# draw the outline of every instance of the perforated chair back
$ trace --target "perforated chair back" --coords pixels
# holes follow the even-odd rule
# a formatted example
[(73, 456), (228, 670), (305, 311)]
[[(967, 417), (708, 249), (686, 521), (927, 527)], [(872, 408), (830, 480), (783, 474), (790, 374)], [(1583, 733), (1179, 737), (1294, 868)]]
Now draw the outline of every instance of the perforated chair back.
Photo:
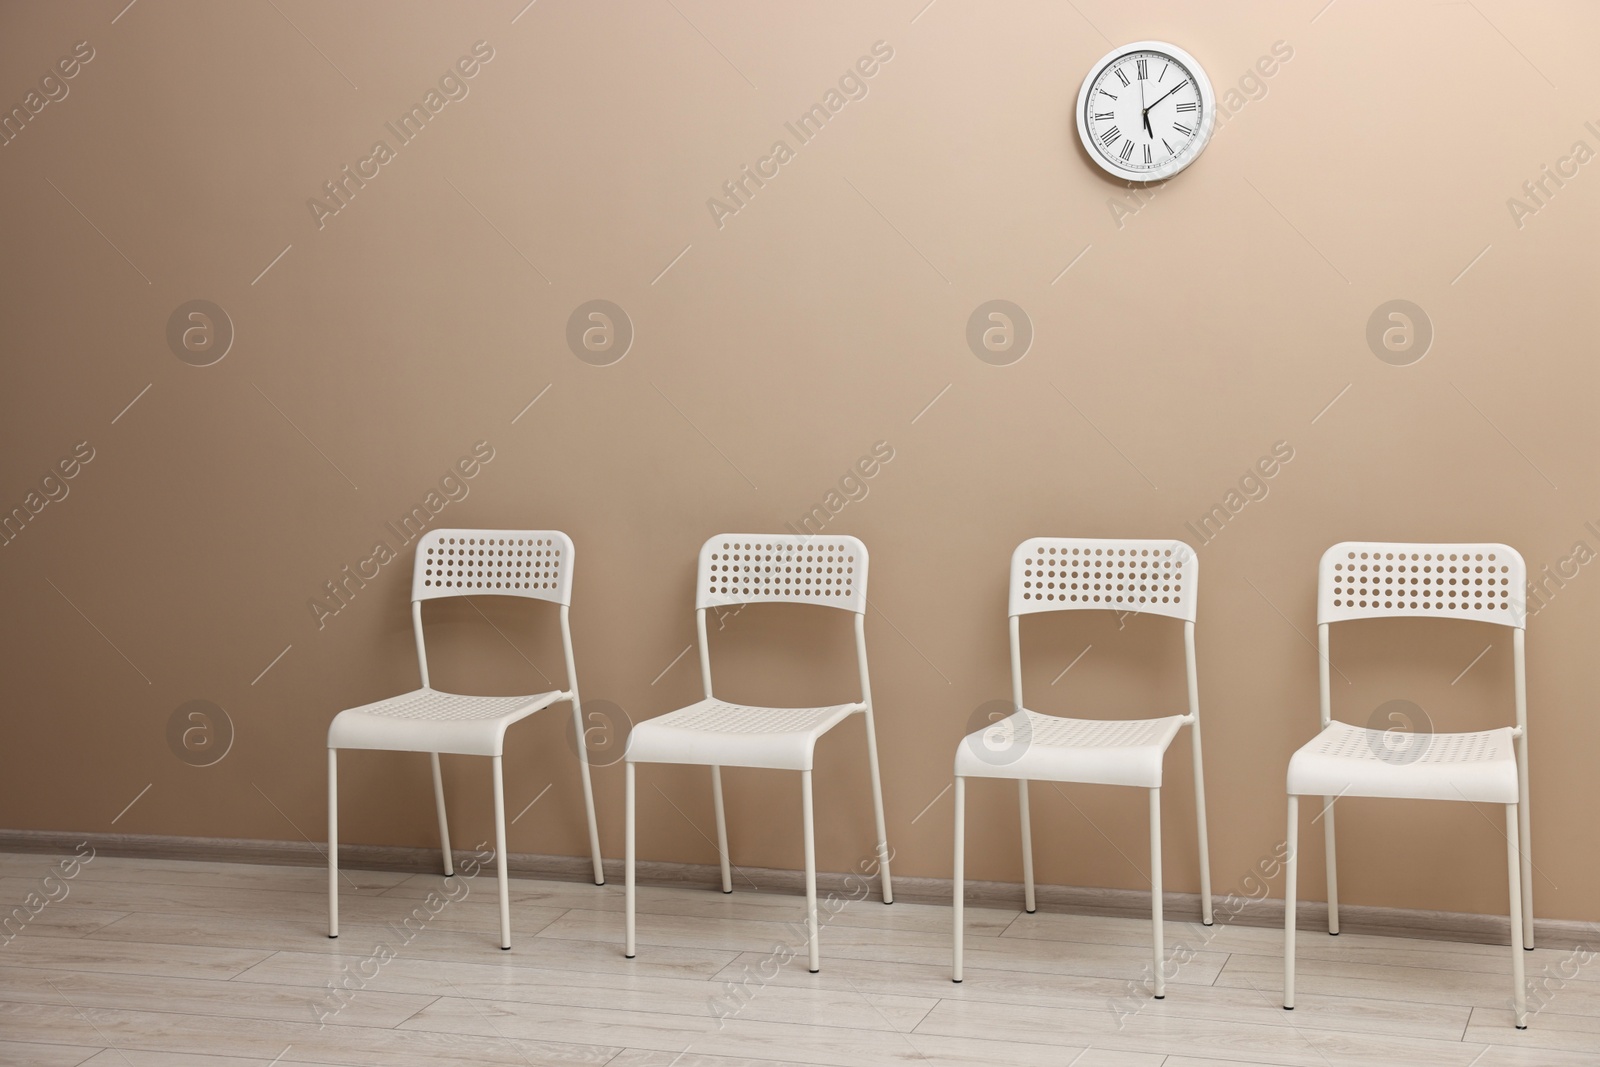
[(1510, 627), (1513, 631), (1513, 688), (1517, 730), (1526, 731), (1525, 603), (1526, 565), (1518, 551), (1500, 543), (1341, 542), (1325, 551), (1319, 563), (1318, 598), (1318, 638), (1321, 724), (1325, 730), (1332, 719), (1330, 627), (1333, 622), (1381, 617), (1427, 617), (1474, 620)]
[(1468, 619), (1523, 629), (1525, 624), (1526, 565), (1518, 551), (1499, 543), (1432, 544), (1383, 542), (1342, 542), (1331, 547), (1321, 556), (1318, 587), (1318, 625), (1355, 619), (1383, 617), (1436, 617)]
[(1014, 617), (1032, 613), (1067, 610), (1110, 610), (1163, 615), (1192, 622), (1196, 619), (1198, 560), (1193, 548), (1181, 541), (1148, 539), (1031, 538), (1017, 547), (1011, 561), (1009, 614)]
[(698, 610), (766, 602), (814, 604), (865, 614), (868, 556), (864, 543), (852, 536), (720, 534), (704, 542), (699, 555), (696, 606)]
[(506, 530), (438, 529), (427, 533), (417, 542), (411, 600), (415, 602), (452, 596), (489, 595), (518, 596), (570, 606), (574, 543), (564, 532), (549, 530), (510, 531)]

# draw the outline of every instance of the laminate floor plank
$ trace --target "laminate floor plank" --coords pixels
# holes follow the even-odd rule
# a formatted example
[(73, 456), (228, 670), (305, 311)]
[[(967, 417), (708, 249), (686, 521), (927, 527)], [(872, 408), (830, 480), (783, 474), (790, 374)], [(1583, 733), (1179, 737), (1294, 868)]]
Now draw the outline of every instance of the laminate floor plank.
[[(752, 890), (736, 884), (734, 894), (724, 894), (715, 888), (650, 887), (638, 896), (639, 915), (654, 914), (783, 922), (804, 921), (805, 901), (803, 894), (778, 890)], [(831, 895), (819, 889), (819, 908), (834, 907), (829, 924), (879, 929), (949, 931), (950, 913), (948, 906), (901, 902), (887, 907), (880, 901), (875, 882), (871, 896)], [(620, 917), (625, 908), (621, 881), (600, 886), (583, 883), (533, 882), (513, 879), (509, 895), (514, 909), (525, 905), (612, 912)], [(968, 936), (999, 936), (1022, 912), (1015, 910), (969, 907), (967, 911)], [(420, 897), (451, 880), (431, 875), (416, 875), (408, 882), (384, 891), (382, 897)]]
[[(1471, 1045), (1479, 1057), (1472, 1067), (1593, 1067), (1600, 1062), (1600, 1054), (1575, 1054), (1537, 1050), (1532, 1052), (1495, 1045)], [(1297, 1067), (1299, 1059), (1253, 1059), (1247, 1060), (1231, 1057), (1212, 1057), (1186, 1054), (1169, 1056), (1161, 1067)]]
[[(1149, 965), (1149, 954), (1130, 947), (1080, 944), (1067, 953), (1059, 944), (1025, 939), (973, 938), (966, 943), (966, 956), (971, 965), (1138, 980)], [(713, 924), (701, 919), (659, 915), (639, 918), (636, 926), (641, 958), (656, 946), (717, 948), (741, 952), (772, 952), (777, 945), (804, 945), (804, 924), (734, 920)], [(951, 931), (892, 930), (835, 926), (823, 922), (820, 934), (823, 969), (831, 956), (927, 964), (949, 961)], [(540, 939), (578, 938), (589, 940), (615, 939), (620, 948), (622, 929), (618, 915), (573, 909), (539, 932)], [(1227, 957), (1221, 953), (1200, 952), (1184, 969), (1179, 982), (1210, 985)]]
[[(169, 912), (194, 917), (202, 915), (272, 918), (295, 918), (327, 911), (325, 874), (319, 892), (273, 890), (259, 887), (238, 888), (116, 881), (73, 879), (69, 896), (46, 909), (86, 908), (122, 912)], [(376, 886), (358, 890), (343, 884), (340, 897), (341, 917), (348, 915), (352, 921), (397, 921), (422, 902), (384, 897)], [(489, 914), (497, 923), (499, 907), (493, 878), (462, 881), (447, 909)], [(29, 883), (21, 879), (0, 878), (0, 899), (23, 899), (29, 890)]]
[[(778, 1060), (686, 1052), (677, 1053), (637, 1049), (624, 1049), (606, 1067), (814, 1067), (794, 1060)], [(1062, 1049), (1051, 1048), (1048, 1054), (1058, 1067), (1164, 1067), (1162, 1056), (1093, 1049), (1083, 1049), (1062, 1059)], [(960, 1061), (946, 1059), (936, 1050), (912, 1063), (939, 1067)], [(1019, 1063), (1036, 1061), (1018, 1059)]]
[[(653, 948), (647, 956), (627, 961), (617, 941), (595, 942), (564, 938), (540, 938), (520, 933), (514, 924), (512, 949), (500, 951), (495, 932), (430, 931), (405, 943), (386, 928), (359, 928), (343, 932), (337, 940), (328, 939), (324, 933), (297, 928), (278, 943), (287, 947), (277, 955), (319, 957), (326, 959), (330, 977), (344, 966), (360, 967), (365, 959), (382, 954), (385, 949), (402, 959), (491, 965), (498, 968), (538, 967), (624, 976), (647, 975), (707, 980), (730, 964), (738, 953), (730, 950), (665, 947)], [(159, 942), (166, 931), (165, 924), (143, 923), (129, 929), (142, 941)], [(263, 946), (267, 939), (254, 930), (243, 937), (252, 946)], [(239, 976), (241, 980), (261, 980), (254, 965)]]
[[(325, 904), (308, 906), (292, 917), (229, 917), (222, 921), (199, 923), (179, 913), (130, 913), (83, 935), (86, 941), (161, 941), (166, 943), (273, 950), (280, 948), (308, 949), (317, 942), (330, 951), (341, 951), (346, 943), (361, 943), (369, 950), (374, 940), (415, 945), (428, 943), (499, 948), (499, 921), (497, 908), (452, 912), (453, 904), (424, 921), (408, 912), (395, 912), (381, 918), (352, 916), (341, 906), (340, 938), (329, 939)], [(532, 936), (564, 913), (555, 909), (531, 909), (512, 912), (513, 945)]]
[[(877, 993), (892, 992), (964, 1002), (1063, 1007), (1125, 1016), (1148, 1011), (1164, 1017), (1226, 1021), (1248, 1013), (1256, 1016), (1262, 994), (1246, 987), (1168, 985), (1168, 996), (1156, 1002), (1145, 984), (1108, 979), (966, 966), (962, 984), (951, 983), (949, 964), (935, 966), (843, 959), (829, 962), (819, 975), (809, 975), (803, 967), (782, 968), (769, 982), (789, 986), (827, 986)], [(1258, 1015), (1265, 1023), (1285, 1026), (1310, 1024), (1323, 1029), (1345, 1029), (1459, 1040), (1471, 1016), (1471, 1008), (1366, 998), (1302, 996), (1298, 1012)], [(765, 956), (743, 954), (717, 977), (735, 983), (765, 974)]]
[(18, 940), (6, 946), (0, 961), (7, 965), (65, 970), (175, 977), (228, 979), (265, 959), (271, 950), (244, 950), (177, 944), (124, 943), (86, 938), (36, 938)]
[[(263, 1067), (262, 1060), (245, 1057), (146, 1051), (135, 1049), (105, 1049), (84, 1063), (82, 1067)], [(292, 1047), (273, 1067), (305, 1067), (310, 1061), (294, 1059)]]
[(1470, 1067), (1484, 1045), (1348, 1030), (1334, 1030), (1282, 1024), (1276, 1017), (1287, 1014), (1267, 997), (1260, 997), (1256, 1008), (1225, 1021), (1176, 1017), (1149, 1010), (1119, 1019), (1104, 1011), (1002, 1005), (989, 1002), (942, 1001), (916, 1029), (919, 1034), (974, 1038), (984, 1033), (1002, 1033), (1016, 1039), (1131, 1051), (1170, 1053), (1177, 1050), (1224, 1059), (1261, 1060), (1300, 1067)]
[(13, 1067), (76, 1067), (88, 1063), (104, 1051), (96, 1047), (29, 1043), (4, 1040), (0, 1040), (0, 1062)]
[(1509, 1006), (1501, 1008), (1474, 1008), (1464, 1041), (1488, 1043), (1524, 1050), (1555, 1050), (1579, 1052), (1600, 1050), (1600, 1018), (1559, 1013), (1564, 1006), (1558, 993), (1545, 1009), (1532, 1016), (1527, 1031), (1516, 1031), (1512, 1026), (1512, 1014)]
[(550, 1040), (538, 1035), (521, 1038), (355, 1026), (337, 1026), (193, 1015), (178, 1011), (156, 1012), (0, 1002), (0, 1031), (26, 1042), (83, 1045), (93, 1042), (125, 1052), (167, 1053), (200, 1056), (239, 1056), (266, 1064), (289, 1048), (296, 1061), (355, 1067), (526, 1067), (531, 1064), (602, 1066), (621, 1049), (617, 1046)]
[[(47, 971), (29, 968), (0, 967), (0, 1000), (101, 1008), (124, 1008), (146, 1011), (168, 1011), (178, 1005), (189, 1014), (297, 1022), (319, 1019), (316, 1008), (325, 998), (322, 986), (274, 985), (140, 975)], [(436, 999), (438, 993), (399, 993), (366, 989), (357, 996), (330, 1002), (341, 1010), (325, 1014), (330, 1023), (390, 1028), (399, 1024)]]
[[(250, 864), (216, 861), (166, 860), (100, 855), (83, 862), (81, 854), (65, 852), (55, 855), (0, 854), (0, 877), (26, 877), (32, 872), (41, 876), (53, 869), (61, 859), (79, 859), (77, 872), (70, 881), (98, 882), (104, 881), (192, 887), (266, 889), (280, 892), (326, 892), (326, 866)], [(359, 891), (379, 891), (409, 882), (413, 874), (352, 868), (340, 868)]]
[[(1493, 973), (1504, 969), (1510, 945), (1492, 945), (1342, 932), (1338, 937), (1327, 935), (1325, 928), (1302, 926), (1298, 929), (1297, 954), (1300, 958), (1359, 961), (1369, 956), (1410, 966), (1479, 970)], [(1149, 943), (1149, 921), (1038, 912), (1033, 915), (1019, 914), (1001, 936), (1089, 943), (1139, 945)], [(1248, 927), (1218, 923), (1208, 928), (1198, 923), (1168, 921), (1164, 926), (1168, 943), (1182, 942), (1216, 951), (1269, 955), (1282, 953), (1283, 927)], [(1526, 957), (1530, 968), (1545, 960), (1558, 961), (1571, 954), (1571, 946), (1540, 948)]]
[[(482, 1037), (492, 1033), (513, 1039), (542, 1033), (558, 1041), (599, 1028), (627, 1047), (670, 1054), (685, 1053), (760, 1060), (780, 1049), (786, 1061), (818, 1067), (878, 1067), (885, 1064), (933, 1064), (942, 1067), (1062, 1067), (1062, 1045), (1013, 1040), (994, 1035), (974, 1039), (965, 1035), (931, 1038), (916, 1032), (908, 1034), (889, 1029), (869, 1030), (761, 1021), (736, 1017), (726, 1019), (607, 1010), (562, 1008), (500, 1001), (470, 1001), (447, 996), (402, 1025), (402, 1029)], [(1151, 1055), (1151, 1067), (1160, 1063), (1160, 1055)]]
[(0, 955), (5, 945), (19, 937), (35, 936), (77, 938), (96, 931), (125, 916), (127, 912), (66, 906), (66, 899), (58, 903), (48, 904), (36, 912), (29, 912), (25, 921), (13, 913), (9, 916), (0, 915), (0, 920), (10, 919), (0, 929)]
[[(1499, 973), (1412, 967), (1375, 962), (1355, 963), (1336, 961), (1296, 959), (1296, 992), (1476, 1007), (1509, 1006), (1511, 991), (1511, 956), (1508, 948), (1504, 952), (1505, 969)], [(1215, 984), (1259, 988), (1280, 996), (1283, 979), (1282, 956), (1275, 957), (1235, 953), (1229, 956)], [(1600, 982), (1578, 979), (1567, 981), (1560, 992), (1564, 1011), (1587, 1015), (1600, 1015)], [(1541, 971), (1531, 968), (1527, 976), (1533, 980)]]
[[(934, 1006), (938, 998), (877, 991), (857, 991), (837, 985), (785, 990), (781, 995), (761, 996), (765, 985), (743, 981), (712, 982), (708, 980), (635, 974), (595, 973), (503, 964), (499, 961), (464, 963), (395, 959), (384, 964), (362, 989), (421, 995), (444, 993), (474, 1000), (503, 1000), (546, 1005), (709, 1016), (737, 1011), (739, 1017), (866, 1029), (889, 1027), (908, 1033)], [(242, 976), (233, 984), (263, 981), (279, 987), (293, 985), (320, 988), (340, 975), (325, 958), (279, 953)]]

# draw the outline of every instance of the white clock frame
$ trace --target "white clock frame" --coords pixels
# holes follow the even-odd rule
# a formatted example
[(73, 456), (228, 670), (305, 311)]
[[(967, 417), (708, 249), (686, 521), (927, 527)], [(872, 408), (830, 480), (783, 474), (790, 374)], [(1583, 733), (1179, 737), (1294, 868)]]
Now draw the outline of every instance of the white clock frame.
[[(1191, 165), (1205, 149), (1215, 129), (1217, 112), (1215, 96), (1208, 76), (1195, 58), (1183, 49), (1164, 41), (1146, 40), (1132, 43), (1113, 49), (1092, 65), (1080, 88), (1076, 106), (1076, 123), (1080, 139), (1088, 155), (1107, 173), (1122, 180), (1144, 183), (1166, 180)], [(1086, 107), (1090, 93), (1101, 75), (1115, 62), (1131, 53), (1147, 51), (1167, 56), (1187, 70), (1194, 82), (1200, 98), (1200, 118), (1196, 133), (1170, 161), (1152, 169), (1142, 170), (1122, 167), (1104, 154), (1091, 135), (1088, 126)]]

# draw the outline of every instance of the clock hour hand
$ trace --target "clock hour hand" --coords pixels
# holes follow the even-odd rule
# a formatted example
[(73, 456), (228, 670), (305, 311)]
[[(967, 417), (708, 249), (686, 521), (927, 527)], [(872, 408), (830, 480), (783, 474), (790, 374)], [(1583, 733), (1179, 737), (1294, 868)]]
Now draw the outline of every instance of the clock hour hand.
[(1141, 115), (1141, 120), (1147, 136), (1153, 137), (1153, 135), (1148, 118), (1148, 107), (1144, 105), (1144, 80), (1141, 76), (1139, 80), (1142, 110)]

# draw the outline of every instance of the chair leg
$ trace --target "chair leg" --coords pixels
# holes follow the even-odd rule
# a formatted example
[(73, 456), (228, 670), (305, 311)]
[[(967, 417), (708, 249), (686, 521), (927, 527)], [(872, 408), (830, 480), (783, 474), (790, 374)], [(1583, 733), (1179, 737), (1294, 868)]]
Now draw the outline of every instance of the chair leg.
[(1029, 799), (1029, 782), (1025, 779), (1018, 780), (1020, 823), (1022, 846), (1022, 864), (1024, 883), (1024, 895), (1025, 911), (1029, 914), (1036, 913), (1036, 905), (1031, 832), (1031, 825)]
[(893, 893), (890, 869), (890, 857), (886, 831), (886, 822), (882, 794), (881, 777), (872, 715), (870, 707), (866, 715), (869, 763), (874, 809), (877, 855), (883, 904), (893, 904)]
[(713, 765), (711, 769), (712, 773), (712, 784), (718, 847), (721, 867), (722, 893), (732, 894), (731, 864), (726, 827), (724, 800), (720, 767)]
[(495, 827), (499, 897), (501, 948), (508, 951), (511, 947), (510, 932), (509, 888), (502, 756), (492, 756)]
[(1522, 874), (1521, 869), (1523, 854), (1519, 848), (1519, 819), (1518, 804), (1506, 805), (1509, 881), (1512, 966), (1514, 1022), (1517, 1029), (1526, 1029), (1528, 1024), (1523, 949), (1525, 935), (1522, 893)]
[(1337, 798), (1333, 796), (1324, 796), (1325, 844), (1327, 883), (1328, 929), (1329, 935), (1336, 936), (1340, 933), (1338, 905), (1335, 820), (1335, 802)]
[(591, 773), (583, 727), (580, 706), (575, 696), (572, 705), (574, 726), (579, 754), (579, 766), (593, 866), (594, 884), (605, 885), (603, 866), (591, 780)]
[(329, 938), (337, 938), (339, 934), (338, 869), (337, 763), (337, 749), (328, 748), (328, 856)]
[(1521, 801), (1518, 806), (1521, 892), (1521, 903), (1523, 911), (1522, 932), (1522, 946), (1530, 952), (1535, 946), (1533, 907), (1533, 872), (1531, 860), (1531, 838), (1527, 778), (1523, 767), (1521, 791)]
[(1164, 910), (1162, 868), (1160, 788), (1150, 789), (1150, 828), (1154, 983), (1154, 999), (1165, 999), (1164, 973)]
[(453, 856), (449, 834), (439, 752), (430, 753), (435, 800), (443, 860), (444, 876), (449, 877), (454, 875)]
[(954, 809), (953, 886), (953, 954), (952, 981), (959, 984), (963, 979), (964, 919), (964, 856), (965, 778), (958, 775), (954, 781)]
[(811, 973), (818, 973), (820, 969), (818, 915), (816, 897), (816, 875), (813, 808), (812, 771), (802, 771), (802, 792), (806, 903), (809, 938), (809, 969)]
[(632, 959), (636, 956), (635, 930), (635, 764), (629, 760), (625, 766), (625, 958)]
[(1285, 925), (1284, 958), (1285, 962), (1283, 1004), (1285, 1010), (1294, 1010), (1295, 950), (1297, 892), (1298, 830), (1298, 796), (1290, 794), (1288, 798), (1288, 810), (1286, 840), (1286, 854), (1284, 863), (1285, 879)]
[(1208, 832), (1200, 738), (1198, 727), (1191, 727), (1193, 762), (1193, 774), (1196, 798), (1196, 808), (1202, 905), (1202, 924), (1211, 927), (1214, 922), (1209, 856)]

